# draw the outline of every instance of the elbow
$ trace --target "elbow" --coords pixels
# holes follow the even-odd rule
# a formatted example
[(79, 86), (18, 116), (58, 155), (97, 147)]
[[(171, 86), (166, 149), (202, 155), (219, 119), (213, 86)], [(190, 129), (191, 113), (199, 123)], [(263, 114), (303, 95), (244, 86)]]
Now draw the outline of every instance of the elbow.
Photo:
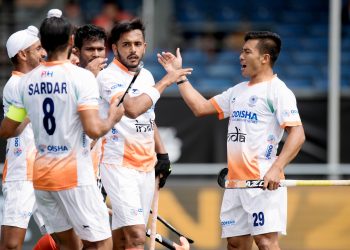
[(130, 111), (126, 111), (125, 109), (125, 114), (124, 115), (131, 119), (136, 119), (140, 114), (136, 112)]
[(200, 110), (193, 110), (193, 114), (196, 116), (194, 117), (198, 117), (197, 118), (205, 116), (205, 113)]
[(103, 135), (102, 133), (103, 132), (97, 129), (87, 129), (89, 130), (85, 130), (85, 132), (89, 137), (90, 138), (94, 140), (97, 139)]

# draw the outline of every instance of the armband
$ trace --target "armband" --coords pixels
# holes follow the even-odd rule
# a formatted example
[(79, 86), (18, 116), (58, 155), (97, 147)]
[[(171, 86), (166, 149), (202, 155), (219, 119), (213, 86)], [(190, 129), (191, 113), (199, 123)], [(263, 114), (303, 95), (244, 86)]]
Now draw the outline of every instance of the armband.
[(15, 106), (11, 105), (10, 104), (9, 109), (5, 116), (8, 118), (17, 122), (21, 122), (26, 118), (27, 114), (26, 110), (23, 108), (19, 108)]
[(159, 92), (156, 88), (152, 87), (145, 89), (144, 93), (150, 97), (153, 103), (154, 106), (160, 97), (160, 93)]

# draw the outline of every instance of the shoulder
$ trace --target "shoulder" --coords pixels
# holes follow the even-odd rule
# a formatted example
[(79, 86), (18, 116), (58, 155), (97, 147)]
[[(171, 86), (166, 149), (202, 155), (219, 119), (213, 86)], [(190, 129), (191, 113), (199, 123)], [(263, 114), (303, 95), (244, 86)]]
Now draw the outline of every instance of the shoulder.
[(273, 80), (272, 82), (274, 90), (275, 90), (275, 94), (276, 92), (278, 93), (282, 93), (294, 95), (294, 94), (291, 89), (289, 89), (287, 85), (286, 85), (284, 81), (283, 81), (279, 78), (276, 76)]
[(114, 79), (123, 73), (119, 70), (119, 68), (114, 65), (112, 61), (105, 69), (104, 69), (100, 71), (96, 77), (96, 79), (100, 82), (108, 81), (110, 79)]

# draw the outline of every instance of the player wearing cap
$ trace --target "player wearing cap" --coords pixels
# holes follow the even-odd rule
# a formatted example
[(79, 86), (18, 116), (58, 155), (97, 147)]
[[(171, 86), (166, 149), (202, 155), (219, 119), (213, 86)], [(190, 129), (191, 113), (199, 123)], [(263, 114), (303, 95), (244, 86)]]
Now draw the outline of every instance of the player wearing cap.
[[(18, 136), (7, 140), (6, 157), (3, 173), (3, 182), (2, 189), (4, 197), (3, 218), (1, 229), (1, 240), (0, 245), (2, 249), (21, 249), (30, 218), (33, 213), (42, 233), (44, 233), (43, 223), (38, 214), (36, 209), (35, 198), (32, 180), (33, 176), (33, 163), (36, 153), (32, 128), (30, 122)], [(38, 35), (38, 29), (31, 25), (27, 29), (18, 31), (11, 35), (7, 41), (6, 46), (9, 57), (14, 67), (12, 75), (5, 85), (3, 93), (3, 97), (4, 115), (8, 112), (9, 106), (12, 104), (18, 83), (21, 77), (39, 65), (47, 54), (41, 45)], [(23, 122), (23, 127), (28, 123)]]
[(20, 80), (15, 99), (1, 124), (0, 131), (0, 137), (8, 137), (13, 135), (19, 124), (27, 113), (32, 123), (36, 147), (38, 151), (34, 162), (33, 181), (38, 207), (43, 216), (47, 232), (52, 234), (61, 249), (81, 249), (81, 238), (84, 248), (105, 249), (110, 249), (112, 246), (108, 212), (101, 195), (96, 185), (90, 152), (90, 146), (87, 142), (86, 135), (94, 139), (100, 137), (110, 130), (115, 123), (119, 121), (124, 112), (123, 104), (117, 108), (116, 103), (112, 104), (106, 119), (100, 119), (98, 109), (98, 89), (95, 77), (91, 72), (71, 64), (67, 59), (73, 43), (72, 26), (61, 14), (60, 10), (52, 10), (41, 24), (40, 31), (41, 42), (48, 54), (47, 61), (26, 75)]

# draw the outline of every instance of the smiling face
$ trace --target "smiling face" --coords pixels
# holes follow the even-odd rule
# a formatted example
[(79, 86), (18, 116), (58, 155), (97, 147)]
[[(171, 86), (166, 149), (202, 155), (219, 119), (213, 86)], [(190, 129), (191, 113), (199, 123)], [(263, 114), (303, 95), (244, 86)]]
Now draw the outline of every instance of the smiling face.
[(38, 66), (41, 62), (43, 62), (46, 56), (46, 52), (42, 47), (40, 41), (38, 41), (26, 49), (24, 51), (27, 64), (32, 69), (33, 69)]
[(125, 33), (121, 34), (120, 39), (116, 43), (112, 45), (113, 52), (115, 57), (126, 67), (131, 71), (136, 71), (136, 69), (144, 55), (146, 50), (146, 44), (141, 30), (136, 29)]

